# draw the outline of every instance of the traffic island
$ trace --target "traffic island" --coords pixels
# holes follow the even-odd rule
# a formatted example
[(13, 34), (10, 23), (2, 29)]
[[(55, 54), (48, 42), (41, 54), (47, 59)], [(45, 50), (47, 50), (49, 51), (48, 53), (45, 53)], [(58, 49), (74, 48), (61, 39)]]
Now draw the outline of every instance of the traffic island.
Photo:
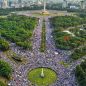
[(32, 69), (32, 70), (28, 72), (28, 79), (33, 85), (40, 86), (48, 86), (54, 83), (55, 83), (56, 79), (57, 81), (57, 76), (56, 72), (51, 69), (47, 68), (34, 68), (36, 69)]

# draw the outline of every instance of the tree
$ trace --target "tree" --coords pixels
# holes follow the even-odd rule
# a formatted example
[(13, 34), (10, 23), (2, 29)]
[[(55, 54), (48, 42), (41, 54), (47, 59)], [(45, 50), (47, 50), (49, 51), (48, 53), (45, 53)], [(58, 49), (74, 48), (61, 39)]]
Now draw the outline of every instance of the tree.
[(0, 60), (0, 76), (2, 76), (8, 79), (9, 79), (12, 73), (12, 69), (10, 65), (6, 62), (2, 60)]

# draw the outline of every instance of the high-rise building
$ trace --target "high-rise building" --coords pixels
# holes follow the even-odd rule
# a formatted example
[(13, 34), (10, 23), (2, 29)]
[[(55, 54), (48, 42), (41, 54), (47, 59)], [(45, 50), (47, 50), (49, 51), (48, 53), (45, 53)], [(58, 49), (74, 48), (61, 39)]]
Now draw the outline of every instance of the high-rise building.
[(2, 8), (8, 8), (8, 1), (7, 0), (3, 0), (2, 4)]
[(62, 8), (63, 6), (63, 8), (67, 8), (67, 0), (63, 0)]
[(86, 1), (83, 0), (81, 1), (80, 2), (81, 9), (85, 9), (86, 7)]
[(22, 7), (23, 5), (22, 0), (18, 0), (19, 7)]
[(18, 0), (18, 3), (22, 3), (22, 0)]
[(36, 5), (40, 6), (41, 4), (42, 6), (42, 1), (41, 0), (37, 0), (36, 3)]
[(12, 3), (12, 1), (7, 2), (9, 3), (9, 7), (11, 7)]
[(2, 6), (2, 1), (0, 1), (0, 9)]
[(18, 8), (18, 1), (16, 0), (14, 0), (14, 7), (17, 8)]

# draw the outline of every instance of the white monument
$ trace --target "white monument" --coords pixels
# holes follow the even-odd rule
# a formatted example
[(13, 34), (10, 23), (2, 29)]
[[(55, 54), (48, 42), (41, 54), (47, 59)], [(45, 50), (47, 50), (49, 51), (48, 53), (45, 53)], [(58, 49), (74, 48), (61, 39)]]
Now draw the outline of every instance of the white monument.
[(45, 74), (44, 76), (44, 72), (43, 67), (41, 73), (41, 78), (44, 78)]
[(49, 14), (49, 13), (46, 9), (46, 0), (44, 0), (43, 4), (44, 2), (44, 8), (42, 13), (45, 14)]
[(46, 10), (46, 1), (44, 0), (44, 13)]

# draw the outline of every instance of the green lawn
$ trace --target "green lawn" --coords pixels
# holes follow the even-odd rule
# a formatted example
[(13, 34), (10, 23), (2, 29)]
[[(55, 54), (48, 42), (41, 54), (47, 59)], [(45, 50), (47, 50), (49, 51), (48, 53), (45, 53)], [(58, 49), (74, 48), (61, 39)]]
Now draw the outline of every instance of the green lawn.
[(41, 74), (42, 68), (37, 68), (35, 69), (34, 69), (28, 73), (28, 78), (32, 83), (33, 84), (37, 85), (38, 86), (47, 86), (52, 84), (56, 81), (57, 77), (56, 73), (52, 70), (47, 68), (43, 68), (44, 70), (44, 78), (41, 77)]
[(6, 17), (8, 18), (0, 18), (0, 33), (1, 37), (2, 37), (11, 42), (16, 44), (17, 45), (25, 49), (32, 49), (32, 38), (31, 40), (33, 33), (33, 31), (37, 24), (37, 20), (39, 20), (37, 18), (24, 16), (20, 15), (22, 16), (16, 15), (12, 15), (10, 16)]
[[(81, 29), (82, 27), (81, 26), (84, 24), (86, 24), (86, 19), (84, 19), (80, 17), (67, 16), (63, 16), (57, 17), (59, 16), (55, 17), (54, 17), (49, 20), (51, 20), (51, 24), (52, 24), (54, 28), (52, 33), (55, 43), (56, 47), (64, 50), (69, 50), (77, 48), (82, 45), (86, 43), (86, 30), (84, 29), (85, 28)], [(80, 27), (78, 27), (79, 25)]]
[(66, 68), (69, 67), (69, 64), (63, 61), (61, 61), (58, 63)]

